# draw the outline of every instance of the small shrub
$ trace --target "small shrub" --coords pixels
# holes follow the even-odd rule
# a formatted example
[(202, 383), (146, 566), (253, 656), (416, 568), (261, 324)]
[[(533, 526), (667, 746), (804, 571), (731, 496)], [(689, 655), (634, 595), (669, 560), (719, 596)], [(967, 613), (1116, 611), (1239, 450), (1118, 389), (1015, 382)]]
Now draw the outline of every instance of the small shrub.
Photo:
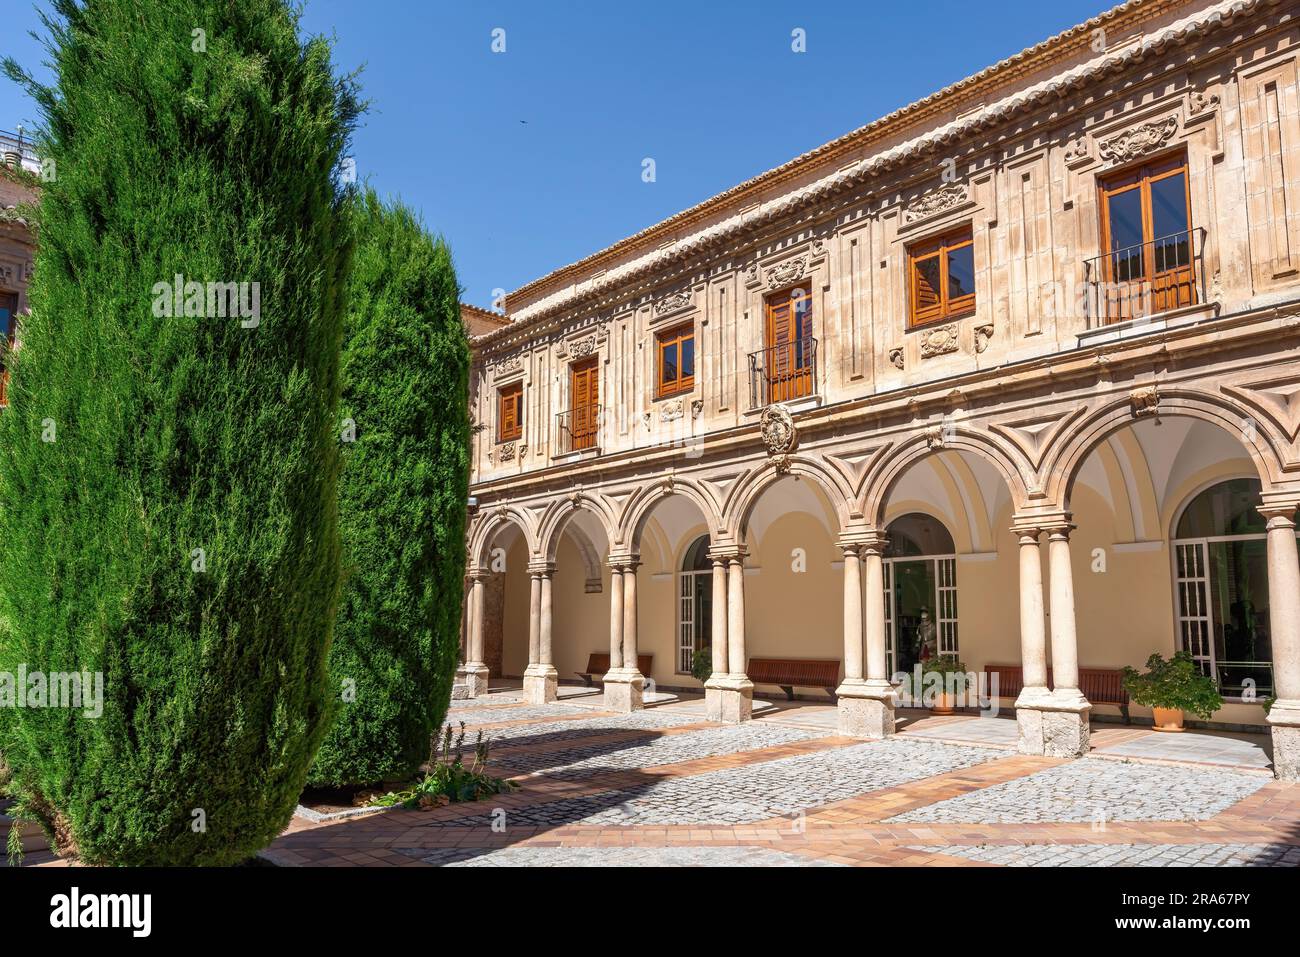
[(402, 806), (406, 808), (441, 805), (451, 802), (477, 801), (485, 797), (515, 789), (514, 783), (486, 774), (486, 768), (489, 758), (489, 743), (479, 731), (475, 742), (472, 765), (465, 767), (465, 724), (461, 721), (458, 733), (448, 724), (444, 727), (439, 754), (437, 739), (434, 740), (424, 777), (410, 788), (385, 794), (374, 801), (374, 806)]
[(1133, 702), (1145, 707), (1177, 709), (1204, 719), (1209, 719), (1223, 704), (1223, 700), (1209, 677), (1201, 673), (1194, 660), (1186, 651), (1178, 651), (1167, 662), (1159, 653), (1154, 653), (1147, 659), (1145, 675), (1127, 665), (1123, 670), (1124, 684)]
[(939, 674), (944, 680), (944, 688), (946, 692), (950, 687), (955, 691), (965, 691), (969, 680), (969, 675), (966, 665), (954, 654), (943, 654), (934, 656), (921, 662), (922, 675), (933, 673)]
[(711, 651), (702, 649), (695, 652), (692, 658), (691, 673), (699, 682), (707, 682), (713, 673)]

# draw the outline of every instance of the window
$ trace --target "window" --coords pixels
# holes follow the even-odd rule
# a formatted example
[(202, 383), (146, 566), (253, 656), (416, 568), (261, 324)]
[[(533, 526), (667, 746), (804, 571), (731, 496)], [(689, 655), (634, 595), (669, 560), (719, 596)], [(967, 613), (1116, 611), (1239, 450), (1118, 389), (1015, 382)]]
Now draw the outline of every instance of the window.
[(8, 352), (14, 347), (17, 318), (17, 295), (10, 293), (0, 293), (0, 406), (8, 405), (8, 395), (9, 373), (7, 358)]
[(498, 441), (503, 442), (517, 440), (522, 437), (524, 420), (523, 393), (523, 385), (521, 381), (502, 388), (499, 392)]
[(567, 425), (569, 432), (567, 452), (596, 448), (600, 421), (599, 360), (594, 356), (571, 365), (570, 395), (573, 407), (570, 411)]
[(1102, 279), (1106, 286), (1102, 304), (1106, 321), (1115, 322), (1195, 304), (1192, 239), (1186, 158), (1181, 156), (1126, 171), (1101, 182), (1102, 250)]
[(756, 368), (762, 377), (763, 402), (769, 404), (812, 395), (815, 375), (816, 340), (812, 336), (812, 298), (810, 288), (799, 286), (769, 297), (766, 301), (765, 349)]
[(915, 327), (972, 313), (975, 308), (973, 241), (970, 226), (960, 230), (916, 245), (908, 249), (911, 293), (909, 326)]
[(1262, 484), (1254, 478), (1223, 481), (1201, 492), (1187, 504), (1178, 521), (1173, 542), (1175, 598), (1179, 642), (1204, 673), (1214, 678), (1222, 695), (1239, 697), (1248, 687), (1263, 698), (1273, 692), (1272, 655), (1266, 521), (1257, 510)]
[(676, 673), (681, 674), (693, 674), (694, 659), (698, 652), (711, 652), (712, 588), (711, 560), (707, 557), (711, 539), (706, 535), (697, 539), (686, 551), (679, 574), (678, 615), (678, 655)]
[(692, 390), (694, 384), (694, 324), (687, 324), (661, 334), (658, 338), (658, 380), (656, 396), (661, 398)]

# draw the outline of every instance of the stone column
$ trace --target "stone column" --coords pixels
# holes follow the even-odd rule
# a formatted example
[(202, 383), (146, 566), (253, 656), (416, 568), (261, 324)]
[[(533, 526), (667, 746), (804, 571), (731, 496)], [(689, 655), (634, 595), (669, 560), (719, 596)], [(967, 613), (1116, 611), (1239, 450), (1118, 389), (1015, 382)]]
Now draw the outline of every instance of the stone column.
[[(745, 674), (746, 663), (743, 564), (745, 553), (743, 546), (728, 543), (712, 549), (710, 553), (715, 560), (726, 560), (726, 644), (727, 674), (713, 674), (708, 684), (712, 694), (706, 693), (707, 717), (711, 720), (729, 723), (741, 723), (751, 719), (753, 685)], [(719, 574), (715, 565), (715, 582)], [(715, 603), (719, 600), (715, 593)]]
[(532, 588), (530, 598), (530, 662), (524, 676), (524, 688), (526, 700), (535, 704), (543, 704), (555, 701), (558, 693), (558, 674), (552, 663), (552, 579), (554, 567), (551, 563), (542, 562), (530, 565)]
[(1260, 511), (1267, 519), (1267, 549), (1271, 637), (1273, 660), (1273, 690), (1276, 699), (1267, 714), (1273, 742), (1274, 772), (1278, 779), (1290, 781), (1300, 780), (1300, 558), (1298, 554), (1296, 534), (1296, 500), (1272, 501), (1267, 494)]
[(1019, 749), (1021, 753), (1045, 754), (1044, 713), (1051, 707), (1052, 697), (1047, 685), (1045, 625), (1040, 548), (1041, 524), (1027, 524), (1025, 519), (1017, 518), (1012, 529), (1019, 541), (1019, 597), (1023, 688), (1015, 703), (1016, 716), (1019, 730)]
[(725, 690), (725, 679), (729, 672), (727, 629), (728, 625), (727, 576), (726, 558), (709, 553), (712, 566), (711, 627), (712, 670), (709, 678), (705, 683), (706, 717), (711, 721), (722, 721), (723, 711), (721, 691)]
[(471, 581), (469, 609), (469, 628), (467, 658), (463, 670), (464, 682), (467, 687), (467, 697), (473, 698), (486, 693), (489, 685), (489, 670), (483, 659), (484, 638), (483, 633), (485, 596), (487, 572), (479, 568), (470, 572)]
[(1069, 537), (1073, 527), (1067, 514), (1061, 523), (1048, 527), (1052, 679), (1052, 710), (1043, 712), (1043, 754), (1056, 757), (1079, 757), (1088, 753), (1091, 705), (1079, 689), (1078, 659), (1075, 610)]
[[(894, 734), (895, 692), (887, 674), (887, 664), (883, 571), (883, 553), (887, 538), (873, 529), (855, 533), (853, 541), (845, 540), (840, 543), (845, 553), (845, 679), (837, 690), (838, 730), (841, 735), (864, 738), (878, 738)], [(862, 636), (865, 624), (866, 639), (866, 678), (862, 669)], [(865, 578), (865, 607), (863, 603), (863, 582)]]
[(637, 660), (637, 619), (636, 568), (639, 563), (636, 555), (620, 555), (609, 559), (616, 580), (622, 584), (611, 589), (611, 667), (604, 680), (604, 700), (606, 708), (614, 711), (629, 712), (643, 708), (643, 692), (645, 680), (639, 671)]

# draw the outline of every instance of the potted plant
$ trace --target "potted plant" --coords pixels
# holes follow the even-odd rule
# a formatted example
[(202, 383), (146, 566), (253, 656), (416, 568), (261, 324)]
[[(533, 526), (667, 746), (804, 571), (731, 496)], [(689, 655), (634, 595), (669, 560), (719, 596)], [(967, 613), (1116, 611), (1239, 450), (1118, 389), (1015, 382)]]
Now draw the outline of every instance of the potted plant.
[(713, 672), (711, 651), (704, 649), (694, 651), (691, 663), (691, 674), (702, 683), (707, 682)]
[(1178, 651), (1167, 661), (1156, 652), (1147, 659), (1145, 675), (1127, 665), (1123, 670), (1125, 687), (1134, 703), (1153, 709), (1155, 731), (1180, 732), (1184, 730), (1184, 712), (1208, 720), (1224, 703), (1211, 678), (1202, 674), (1193, 658), (1185, 651)]
[(968, 674), (966, 666), (955, 654), (939, 654), (931, 657), (921, 662), (923, 690), (934, 680), (926, 677), (931, 674), (937, 675), (939, 688), (930, 709), (935, 715), (950, 715), (956, 712), (956, 694), (965, 691), (968, 683)]

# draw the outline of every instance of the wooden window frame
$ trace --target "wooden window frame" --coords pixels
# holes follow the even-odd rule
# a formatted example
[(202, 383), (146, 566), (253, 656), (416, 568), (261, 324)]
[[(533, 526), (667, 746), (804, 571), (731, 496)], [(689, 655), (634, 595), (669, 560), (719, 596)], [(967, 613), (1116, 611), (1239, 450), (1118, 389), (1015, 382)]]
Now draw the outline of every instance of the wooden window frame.
[[(948, 253), (968, 247), (972, 248), (972, 266), (974, 261), (973, 246), (973, 228), (969, 223), (907, 246), (908, 294), (908, 329), (915, 329), (971, 315), (976, 311), (977, 299), (975, 290), (954, 300), (949, 297), (948, 272), (944, 258)], [(918, 305), (917, 263), (936, 257), (941, 262), (939, 300), (937, 306), (932, 306), (923, 314)]]
[(1150, 280), (1157, 276), (1154, 261), (1154, 248), (1144, 248), (1166, 237), (1154, 235), (1151, 189), (1152, 184), (1180, 174), (1184, 177), (1186, 222), (1184, 231), (1188, 233), (1190, 244), (1192, 203), (1190, 192), (1190, 171), (1186, 152), (1181, 152), (1154, 158), (1098, 178), (1098, 193), (1101, 227), (1101, 242), (1100, 251), (1103, 257), (1111, 256), (1110, 198), (1133, 189), (1140, 191), (1144, 256), (1144, 279)]
[[(694, 374), (694, 361), (698, 356), (694, 347), (695, 339), (695, 328), (693, 322), (686, 322), (660, 333), (656, 337), (656, 384), (655, 399), (662, 399), (680, 395), (692, 391), (695, 385)], [(663, 381), (664, 353), (668, 346), (676, 346), (678, 353), (676, 379), (668, 383)], [(681, 344), (688, 339), (692, 341), (693, 363), (693, 373), (688, 376), (682, 375)]]
[(522, 438), (524, 424), (523, 401), (523, 382), (519, 381), (498, 388), (498, 427), (497, 442), (517, 441)]

